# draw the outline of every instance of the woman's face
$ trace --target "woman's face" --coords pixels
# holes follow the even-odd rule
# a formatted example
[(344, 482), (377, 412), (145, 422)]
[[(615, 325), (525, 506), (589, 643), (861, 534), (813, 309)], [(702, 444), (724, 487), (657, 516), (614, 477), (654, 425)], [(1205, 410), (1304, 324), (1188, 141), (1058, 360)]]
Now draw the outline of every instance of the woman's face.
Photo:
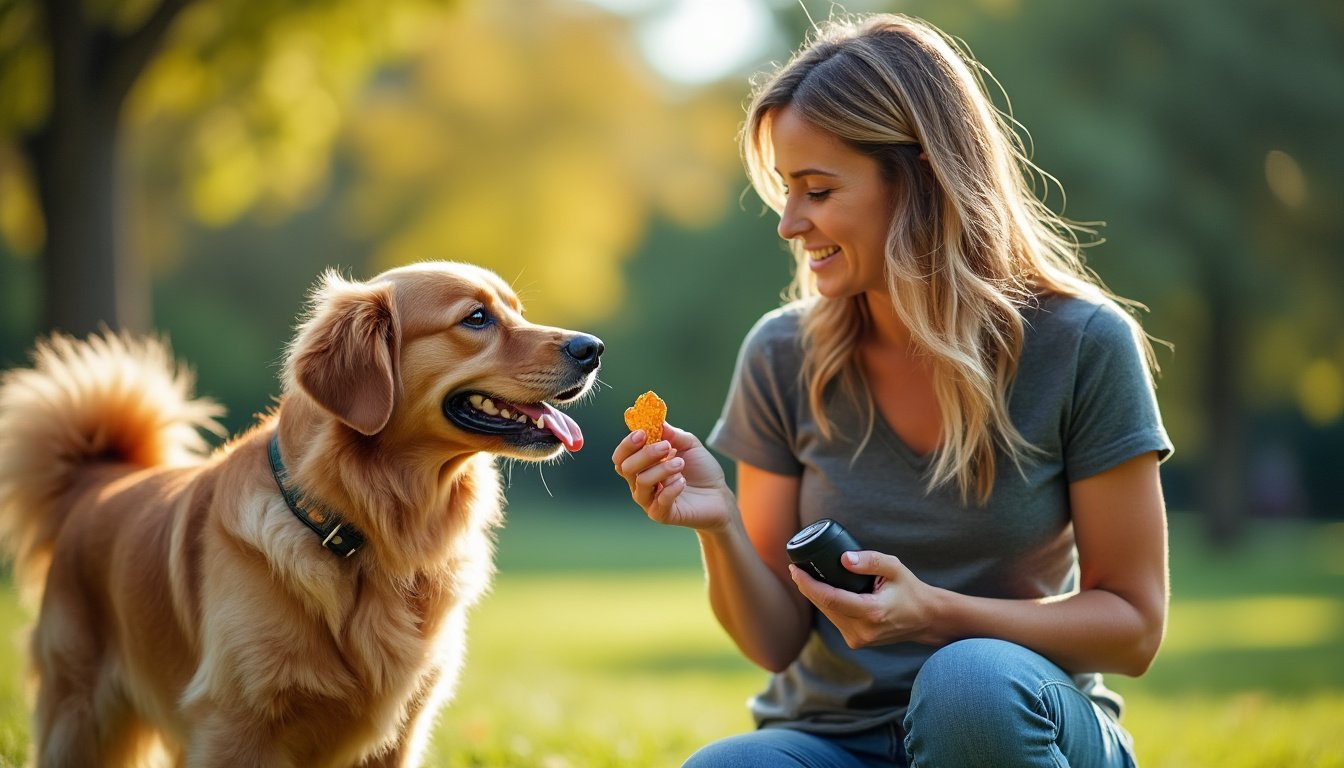
[(884, 270), (887, 234), (894, 211), (893, 193), (876, 160), (851, 148), (835, 136), (816, 127), (801, 118), (793, 108), (787, 106), (772, 113), (769, 129), (776, 164), (775, 169), (788, 191), (777, 232), (786, 240), (799, 240), (806, 250), (808, 266), (815, 276), (818, 292), (827, 298), (838, 298), (873, 291), (886, 293)]

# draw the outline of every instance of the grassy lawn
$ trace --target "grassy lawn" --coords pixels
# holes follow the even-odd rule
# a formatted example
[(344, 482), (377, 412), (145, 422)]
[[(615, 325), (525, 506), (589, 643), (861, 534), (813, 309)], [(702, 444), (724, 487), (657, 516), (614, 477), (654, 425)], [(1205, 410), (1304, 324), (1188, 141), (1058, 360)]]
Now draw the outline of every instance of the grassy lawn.
[[(704, 741), (750, 728), (744, 701), (763, 683), (764, 674), (743, 661), (711, 617), (705, 602), (694, 539), (687, 531), (658, 528), (630, 508), (571, 515), (556, 505), (515, 504), (499, 545), (500, 578), (471, 621), (469, 658), (455, 700), (442, 714), (428, 765), (563, 768), (618, 766), (673, 766)], [(1240, 551), (1216, 554), (1202, 546), (1194, 520), (1173, 518), (1173, 607), (1168, 638), (1157, 664), (1143, 679), (1107, 678), (1130, 702), (1126, 723), (1137, 739), (1141, 766), (1154, 767), (1344, 766), (1344, 524), (1282, 524), (1259, 527)], [(0, 766), (18, 764), (26, 748), (27, 722), (20, 685), (21, 663), (15, 639), (0, 654)], [(0, 636), (16, 639), (24, 618), (8, 589), (0, 593)]]

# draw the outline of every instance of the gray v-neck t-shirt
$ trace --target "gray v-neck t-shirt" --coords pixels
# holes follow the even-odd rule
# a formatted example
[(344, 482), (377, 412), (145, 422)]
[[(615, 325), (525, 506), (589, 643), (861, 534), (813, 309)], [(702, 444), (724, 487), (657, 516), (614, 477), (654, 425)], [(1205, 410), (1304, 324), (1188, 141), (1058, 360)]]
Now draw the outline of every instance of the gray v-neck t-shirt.
[[(1010, 599), (1031, 599), (1070, 593), (1078, 588), (1078, 561), (1069, 508), (1068, 483), (1100, 473), (1147, 451), (1164, 459), (1172, 452), (1136, 337), (1117, 306), (1079, 298), (1046, 296), (1022, 313), (1027, 325), (1021, 358), (1009, 400), (1010, 419), (1038, 454), (1017, 465), (1000, 456), (992, 496), (986, 505), (962, 503), (955, 486), (926, 491), (931, 457), (915, 454), (877, 414), (868, 443), (855, 455), (866, 429), (870, 403), (855, 404), (833, 384), (825, 400), (837, 437), (826, 440), (815, 423), (802, 382), (801, 306), (788, 306), (765, 315), (745, 338), (723, 412), (707, 442), (716, 451), (762, 470), (800, 478), (799, 527), (826, 517), (840, 521), (864, 548), (895, 555), (923, 582), (968, 595)], [(757, 725), (785, 725), (816, 732), (852, 732), (903, 718), (916, 672), (936, 648), (911, 642), (851, 650), (825, 615), (813, 610), (814, 629), (797, 659), (750, 702)], [(1100, 674), (1078, 674), (1074, 681), (1099, 703), (1119, 714), (1121, 699), (1103, 685)]]

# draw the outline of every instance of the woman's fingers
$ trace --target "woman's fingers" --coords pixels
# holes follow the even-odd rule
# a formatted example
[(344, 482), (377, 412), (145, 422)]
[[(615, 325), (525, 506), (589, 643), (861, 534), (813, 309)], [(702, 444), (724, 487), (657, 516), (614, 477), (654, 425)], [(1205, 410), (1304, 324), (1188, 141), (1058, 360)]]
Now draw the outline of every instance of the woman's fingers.
[[(660, 490), (672, 480), (680, 477), (679, 473), (685, 468), (685, 460), (676, 456), (676, 452), (667, 440), (661, 440), (651, 445), (644, 445), (644, 430), (636, 430), (620, 443), (613, 452), (612, 459), (615, 471), (626, 480), (633, 499), (651, 515), (656, 511), (652, 509)], [(674, 494), (669, 499), (666, 506), (670, 506)]]
[(629, 480), (649, 466), (666, 458), (672, 450), (668, 441), (660, 441), (648, 446), (644, 445), (643, 430), (639, 430), (622, 440), (613, 453), (612, 459), (617, 473), (625, 477)]
[(680, 473), (686, 463), (680, 458), (673, 458), (668, 460), (659, 462), (641, 472), (636, 476), (634, 484), (636, 501), (642, 506), (647, 508), (654, 500), (660, 489), (672, 480), (680, 477)]
[(636, 430), (618, 443), (612, 454), (612, 460), (618, 474), (626, 475), (627, 473), (623, 468), (624, 463), (645, 444), (644, 430)]

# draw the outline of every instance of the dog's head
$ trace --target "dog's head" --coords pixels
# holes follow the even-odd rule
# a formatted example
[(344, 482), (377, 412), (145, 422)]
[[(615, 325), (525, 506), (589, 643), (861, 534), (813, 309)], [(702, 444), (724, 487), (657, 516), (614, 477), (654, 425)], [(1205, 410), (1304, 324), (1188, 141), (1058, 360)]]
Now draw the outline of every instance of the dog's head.
[(553, 407), (576, 400), (589, 390), (596, 376), (604, 344), (592, 335), (527, 322), (515, 292), (493, 272), (476, 266), (452, 262), (428, 262), (390, 270), (367, 282), (352, 282), (331, 271), (315, 286), (309, 312), (290, 348), (285, 373), (287, 391), (301, 391), (348, 430), (416, 446), (440, 455), (485, 452), (527, 460), (543, 460), (582, 446), (582, 434), (574, 420)]

